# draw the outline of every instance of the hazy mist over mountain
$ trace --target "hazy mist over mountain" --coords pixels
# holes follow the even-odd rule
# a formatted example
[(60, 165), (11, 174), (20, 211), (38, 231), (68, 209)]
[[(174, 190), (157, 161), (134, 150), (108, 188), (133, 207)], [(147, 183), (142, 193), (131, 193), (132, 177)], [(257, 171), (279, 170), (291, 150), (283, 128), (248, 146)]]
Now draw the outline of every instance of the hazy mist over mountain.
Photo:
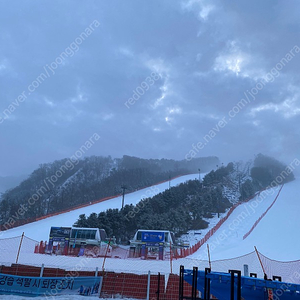
[(73, 156), (87, 157), (92, 155), (121, 157), (125, 154), (142, 158), (191, 160), (195, 157), (216, 156), (225, 164), (233, 160), (252, 159), (260, 152), (272, 156), (288, 164), (298, 156), (300, 147), (299, 126), (300, 111), (299, 94), (300, 40), (299, 1), (259, 1), (159, 0), (143, 1), (135, 0), (93, 1), (65, 0), (25, 1), (5, 0), (0, 2), (0, 100), (0, 131), (1, 141), (0, 176), (17, 176), (21, 174), (29, 174), (41, 164)]
[(13, 177), (14, 176), (1, 177), (0, 175), (0, 193), (2, 193), (9, 189), (14, 187), (18, 185), (21, 181), (25, 180), (27, 176), (25, 175), (21, 176), (17, 176)]

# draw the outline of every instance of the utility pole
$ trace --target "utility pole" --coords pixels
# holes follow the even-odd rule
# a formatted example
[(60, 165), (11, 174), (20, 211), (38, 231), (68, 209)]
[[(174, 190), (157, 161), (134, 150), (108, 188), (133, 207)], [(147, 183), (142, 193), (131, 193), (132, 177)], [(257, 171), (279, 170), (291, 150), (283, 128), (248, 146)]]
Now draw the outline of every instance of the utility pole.
[(200, 172), (200, 168), (198, 169), (199, 173), (199, 181), (201, 184), (201, 177)]
[(126, 188), (127, 189), (124, 185), (122, 186), (121, 187), (123, 191), (122, 194), (122, 210), (124, 207), (124, 203), (125, 193)]

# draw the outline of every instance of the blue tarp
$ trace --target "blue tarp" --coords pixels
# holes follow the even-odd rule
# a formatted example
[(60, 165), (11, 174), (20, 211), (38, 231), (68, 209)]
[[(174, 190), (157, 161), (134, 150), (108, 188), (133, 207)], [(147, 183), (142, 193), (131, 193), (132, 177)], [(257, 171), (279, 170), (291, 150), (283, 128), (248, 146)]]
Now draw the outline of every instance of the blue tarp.
[[(273, 299), (287, 300), (290, 299), (300, 299), (300, 285), (290, 283), (286, 283), (277, 281), (271, 281), (257, 278), (242, 276), (241, 279), (241, 292), (242, 298), (249, 300), (263, 300), (267, 299), (268, 289), (271, 289), (273, 294)], [(212, 272), (207, 274), (207, 276), (210, 280), (210, 292), (220, 300), (226, 300), (230, 299), (231, 283), (231, 274), (227, 273)], [(203, 295), (204, 291), (205, 272), (203, 271), (198, 271), (197, 284), (197, 288)], [(193, 271), (191, 270), (184, 270), (184, 280), (192, 285)], [(237, 283), (237, 277), (235, 277), (235, 293), (236, 295)]]

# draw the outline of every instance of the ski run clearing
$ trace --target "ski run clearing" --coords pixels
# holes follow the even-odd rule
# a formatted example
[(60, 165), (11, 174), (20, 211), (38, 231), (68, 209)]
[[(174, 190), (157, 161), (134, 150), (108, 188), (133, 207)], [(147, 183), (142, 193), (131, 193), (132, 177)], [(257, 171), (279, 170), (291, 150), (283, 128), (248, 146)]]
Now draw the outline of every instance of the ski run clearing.
[[(23, 231), (27, 237), (39, 241), (43, 240), (44, 241), (49, 239), (49, 234), (51, 226), (64, 227), (70, 227), (76, 222), (80, 214), (84, 214), (87, 216), (94, 212), (98, 213), (110, 209), (121, 208), (122, 202), (122, 196), (120, 196), (115, 198), (81, 208), (65, 213), (21, 226), (4, 231), (1, 237), (2, 238), (21, 236)], [(125, 197), (125, 204), (131, 204), (136, 205), (141, 199), (151, 197), (164, 191), (169, 188), (169, 181), (140, 190), (135, 192), (126, 194)], [(173, 179), (170, 183), (171, 187), (187, 181), (199, 178), (199, 174), (192, 174), (183, 176)], [(202, 178), (206, 174), (201, 174)]]

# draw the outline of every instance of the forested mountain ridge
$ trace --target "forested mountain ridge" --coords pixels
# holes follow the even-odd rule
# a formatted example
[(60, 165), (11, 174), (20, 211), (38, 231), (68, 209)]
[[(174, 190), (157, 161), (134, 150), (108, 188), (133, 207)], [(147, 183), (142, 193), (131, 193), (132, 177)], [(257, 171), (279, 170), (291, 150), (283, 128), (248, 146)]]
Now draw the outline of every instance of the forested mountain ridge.
[(127, 156), (118, 159), (114, 159), (110, 157), (93, 156), (78, 160), (63, 159), (52, 163), (42, 164), (25, 180), (18, 186), (5, 192), (1, 197), (0, 208), (0, 224), (5, 224), (13, 217), (14, 222), (22, 220), (32, 219), (67, 209), (105, 197), (121, 194), (122, 186), (126, 186), (126, 192), (130, 192), (156, 183), (163, 180), (167, 180), (172, 177), (189, 173), (197, 173), (199, 167), (203, 173), (211, 170), (219, 161), (217, 157), (198, 158), (193, 160), (193, 162), (162, 159), (144, 159)]

